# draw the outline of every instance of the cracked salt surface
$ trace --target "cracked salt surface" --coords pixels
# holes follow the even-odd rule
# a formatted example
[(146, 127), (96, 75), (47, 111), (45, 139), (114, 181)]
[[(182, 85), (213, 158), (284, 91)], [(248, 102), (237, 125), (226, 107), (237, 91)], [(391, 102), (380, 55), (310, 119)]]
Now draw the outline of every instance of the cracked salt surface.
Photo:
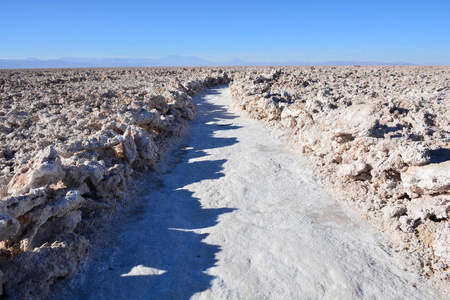
[(314, 177), (305, 160), (286, 146), (285, 140), (258, 123), (241, 116), (230, 108), (230, 96), (228, 88), (218, 88), (196, 98), (198, 112), (186, 144), (175, 151), (173, 160), (179, 160), (161, 171), (153, 190), (149, 195), (145, 209), (131, 218), (120, 234), (117, 244), (101, 252), (84, 272), (79, 275), (69, 293), (71, 298), (88, 299), (407, 299), (438, 299), (436, 291), (413, 273), (406, 271), (409, 266), (400, 254), (393, 254), (381, 246), (374, 231), (361, 219), (332, 198)]

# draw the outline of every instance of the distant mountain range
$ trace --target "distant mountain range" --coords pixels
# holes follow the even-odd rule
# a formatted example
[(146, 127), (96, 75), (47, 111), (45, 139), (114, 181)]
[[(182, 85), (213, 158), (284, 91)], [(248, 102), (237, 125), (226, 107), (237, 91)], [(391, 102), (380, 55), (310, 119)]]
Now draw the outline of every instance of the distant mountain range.
[(413, 64), (402, 62), (391, 63), (370, 61), (331, 61), (310, 63), (312, 62), (290, 61), (281, 62), (273, 61), (268, 61), (250, 62), (236, 59), (223, 63), (218, 63), (210, 61), (194, 56), (180, 56), (173, 55), (155, 59), (123, 58), (73, 58), (71, 57), (47, 60), (42, 60), (33, 58), (19, 59), (0, 59), (0, 69), (13, 69), (36, 68), (92, 68), (115, 67), (162, 67), (217, 66), (306, 66), (347, 65), (411, 65)]

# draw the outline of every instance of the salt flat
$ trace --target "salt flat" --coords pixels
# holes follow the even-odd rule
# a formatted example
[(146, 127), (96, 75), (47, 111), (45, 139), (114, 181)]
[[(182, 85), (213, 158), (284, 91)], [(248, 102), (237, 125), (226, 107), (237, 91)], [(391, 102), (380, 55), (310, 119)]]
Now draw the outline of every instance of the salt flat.
[(438, 295), (432, 287), (408, 270), (409, 266), (403, 258), (384, 248), (372, 228), (355, 214), (334, 199), (316, 179), (305, 160), (288, 147), (285, 140), (259, 123), (241, 116), (230, 108), (230, 97), (228, 88), (218, 88), (196, 98), (197, 114), (186, 142), (174, 151), (171, 162), (149, 181), (150, 189), (145, 206), (130, 217), (113, 244), (99, 252), (90, 265), (75, 278), (73, 286), (54, 298), (105, 299), (426, 299), (437, 299)]

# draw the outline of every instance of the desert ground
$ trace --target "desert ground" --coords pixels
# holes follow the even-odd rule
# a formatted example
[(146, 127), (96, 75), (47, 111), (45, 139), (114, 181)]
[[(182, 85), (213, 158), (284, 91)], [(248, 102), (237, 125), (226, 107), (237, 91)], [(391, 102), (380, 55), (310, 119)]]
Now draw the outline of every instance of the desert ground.
[(387, 298), (432, 299), (448, 297), (450, 290), (450, 224), (448, 218), (450, 200), (450, 67), (426, 66), (390, 67), (262, 67), (0, 70), (0, 200), (1, 274), (3, 296), (13, 299), (37, 299), (82, 295), (108, 299), (113, 295), (129, 295), (137, 299), (149, 294), (164, 298), (232, 299), (254, 297), (259, 299), (284, 298)]

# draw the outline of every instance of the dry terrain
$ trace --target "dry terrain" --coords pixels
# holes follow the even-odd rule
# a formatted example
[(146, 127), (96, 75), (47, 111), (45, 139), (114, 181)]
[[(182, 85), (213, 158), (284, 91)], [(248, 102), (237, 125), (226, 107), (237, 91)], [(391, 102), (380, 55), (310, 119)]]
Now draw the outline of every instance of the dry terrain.
[(55, 279), (70, 276), (85, 257), (89, 241), (88, 236), (99, 229), (100, 225), (108, 219), (115, 210), (119, 211), (128, 203), (123, 203), (127, 192), (127, 185), (134, 172), (154, 169), (172, 137), (180, 136), (184, 132), (188, 121), (194, 117), (194, 107), (190, 96), (206, 88), (228, 82), (227, 74), (222, 71), (210, 69), (106, 69), (102, 70), (74, 69), (48, 70), (4, 70), (0, 72), (0, 139), (0, 187), (2, 200), (0, 204), (0, 238), (2, 245), (0, 266), (5, 294), (12, 298), (42, 298)]
[(450, 67), (384, 67), (300, 67), (244, 69), (234, 75), (231, 87), (235, 106), (251, 117), (285, 130), (299, 149), (313, 161), (321, 178), (339, 192), (342, 199), (358, 209), (365, 218), (377, 222), (383, 231), (389, 232), (393, 249), (407, 252), (417, 257), (425, 275), (431, 277), (438, 287), (449, 293), (450, 269), (450, 223), (448, 218), (450, 203)]
[(234, 106), (249, 116), (283, 130), (298, 150), (305, 154), (315, 165), (318, 176), (339, 193), (339, 197), (357, 209), (365, 219), (371, 220), (391, 236), (390, 245), (393, 250), (410, 254), (422, 268), (424, 276), (429, 277), (443, 293), (449, 292), (450, 236), (450, 112), (450, 67), (350, 67), (288, 67), (182, 68), (15, 70), (0, 70), (0, 226), (1, 254), (0, 267), (4, 293), (11, 298), (42, 298), (56, 279), (71, 276), (86, 256), (89, 240), (110, 216), (127, 206), (126, 199), (130, 178), (148, 170), (153, 171), (173, 138), (184, 134), (188, 121), (195, 117), (195, 107), (191, 97), (209, 87), (230, 83)]

